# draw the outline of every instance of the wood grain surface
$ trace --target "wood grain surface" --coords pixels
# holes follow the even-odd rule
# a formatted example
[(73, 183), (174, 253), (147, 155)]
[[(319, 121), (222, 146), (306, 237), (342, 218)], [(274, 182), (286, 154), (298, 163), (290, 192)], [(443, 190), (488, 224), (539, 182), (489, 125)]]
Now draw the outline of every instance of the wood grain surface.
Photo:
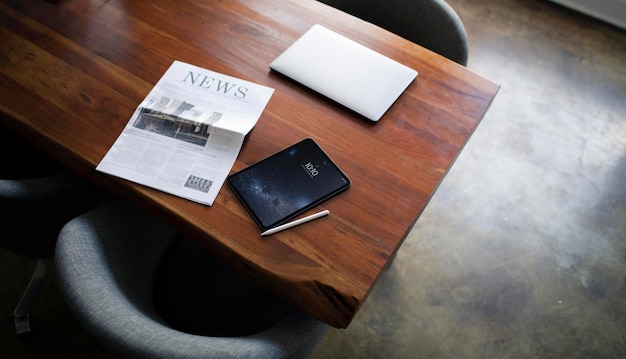
[[(242, 0), (238, 1), (114, 0), (63, 0), (53, 3), (40, 0), (0, 0), (0, 125), (23, 137), (84, 176), (176, 226), (232, 267), (302, 310), (340, 329), (348, 326), (494, 99), (499, 86), (459, 65), (395, 35), (315, 1)], [(96, 172), (95, 168), (125, 126), (137, 106), (175, 59), (276, 89), (258, 123), (247, 138), (233, 171), (239, 170), (306, 137), (314, 138), (352, 180), (352, 187), (312, 210), (330, 209), (330, 216), (263, 238), (257, 226), (227, 186), (223, 187), (213, 206), (206, 206)], [(269, 63), (316, 22), (419, 71), (419, 76), (377, 124), (373, 123), (270, 70)]]

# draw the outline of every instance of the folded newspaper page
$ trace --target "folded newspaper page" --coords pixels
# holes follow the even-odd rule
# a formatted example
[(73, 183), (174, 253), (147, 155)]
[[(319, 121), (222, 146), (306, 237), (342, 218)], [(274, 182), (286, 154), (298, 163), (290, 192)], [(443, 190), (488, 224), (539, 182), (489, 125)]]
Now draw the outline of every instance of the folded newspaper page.
[(218, 73), (175, 60), (141, 104), (137, 108), (121, 134), (98, 165), (96, 170), (204, 204), (212, 205), (233, 165), (241, 149), (245, 135), (254, 127), (273, 93), (274, 89)]

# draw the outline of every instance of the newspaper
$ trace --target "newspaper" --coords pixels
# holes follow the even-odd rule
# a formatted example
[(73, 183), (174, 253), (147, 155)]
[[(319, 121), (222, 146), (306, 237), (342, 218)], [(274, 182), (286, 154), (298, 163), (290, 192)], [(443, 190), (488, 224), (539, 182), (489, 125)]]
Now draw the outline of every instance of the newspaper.
[(273, 93), (274, 89), (218, 73), (179, 61), (175, 61), (136, 109), (123, 131), (95, 169), (99, 171), (207, 205), (212, 205), (227, 177), (240, 151), (245, 136), (255, 125)]

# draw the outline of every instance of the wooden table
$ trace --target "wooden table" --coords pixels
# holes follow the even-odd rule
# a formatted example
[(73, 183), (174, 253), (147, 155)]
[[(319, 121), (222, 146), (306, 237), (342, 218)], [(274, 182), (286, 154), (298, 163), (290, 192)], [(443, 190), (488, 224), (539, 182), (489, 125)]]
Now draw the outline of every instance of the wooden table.
[[(53, 4), (42, 0), (0, 0), (0, 124), (28, 140), (89, 179), (156, 214), (196, 240), (232, 267), (301, 309), (340, 329), (348, 326), (418, 218), (437, 187), (492, 102), (499, 86), (452, 62), (377, 27), (310, 0), (179, 1), (175, 0), (62, 0)], [(208, 207), (96, 172), (95, 168), (124, 127), (137, 105), (175, 59), (275, 88), (275, 92), (255, 128), (248, 137), (233, 171), (238, 170), (306, 137), (313, 137), (353, 180), (351, 188), (315, 209), (329, 208), (331, 216), (262, 239), (257, 226), (227, 186), (223, 187), (214, 205)], [(271, 61), (316, 22), (328, 27), (417, 70), (420, 75), (376, 125), (269, 70)]]

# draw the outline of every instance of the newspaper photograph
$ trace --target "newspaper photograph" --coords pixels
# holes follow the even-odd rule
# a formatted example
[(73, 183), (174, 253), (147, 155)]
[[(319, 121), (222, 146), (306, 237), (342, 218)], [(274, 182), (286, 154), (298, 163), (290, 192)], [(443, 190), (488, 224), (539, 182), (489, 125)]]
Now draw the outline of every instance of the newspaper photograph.
[(99, 171), (166, 192), (203, 204), (212, 205), (227, 177), (241, 149), (245, 135), (254, 127), (272, 95), (273, 89), (175, 60), (170, 67), (136, 109), (122, 132), (96, 168)]

